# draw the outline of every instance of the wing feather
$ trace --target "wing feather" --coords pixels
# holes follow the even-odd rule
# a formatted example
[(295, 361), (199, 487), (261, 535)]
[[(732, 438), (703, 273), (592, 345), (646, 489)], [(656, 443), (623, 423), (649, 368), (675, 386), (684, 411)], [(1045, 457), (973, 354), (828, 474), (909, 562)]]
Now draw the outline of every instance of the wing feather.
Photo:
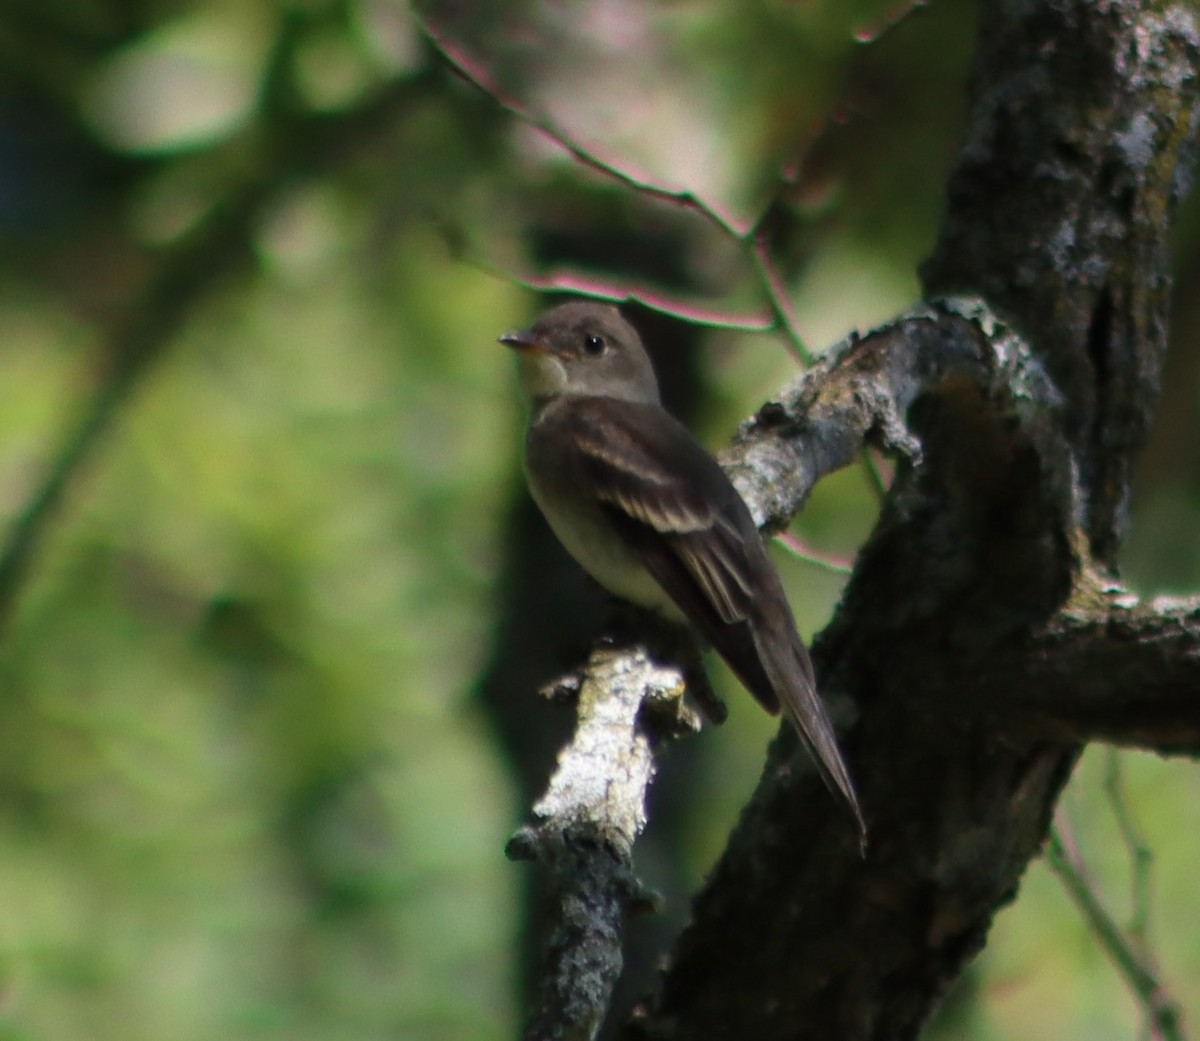
[[(582, 476), (581, 486), (609, 509), (621, 529), (665, 591), (688, 616), (695, 619), (706, 637), (719, 625), (746, 621), (753, 606), (754, 568), (762, 551), (760, 537), (742, 500), (717, 463), (682, 426), (660, 407), (628, 405), (619, 410), (592, 408), (584, 401), (572, 404), (573, 436), (567, 439), (575, 456), (573, 468)], [(709, 624), (693, 617), (698, 611)]]
[[(760, 661), (751, 623), (761, 582), (779, 583), (748, 509), (714, 458), (682, 426), (660, 407), (625, 404), (613, 410), (606, 401), (576, 400), (560, 416), (571, 427), (560, 434), (560, 448), (571, 456), (568, 466), (579, 486), (609, 511), (614, 525), (670, 599), (731, 666), (752, 693), (769, 711), (778, 712), (779, 699)], [(780, 587), (777, 597), (790, 622), (791, 614)]]
[(830, 723), (817, 693), (811, 666), (780, 581), (747, 507), (719, 465), (684, 428), (659, 406), (624, 403), (615, 410), (607, 399), (575, 399), (561, 411), (558, 450), (577, 487), (608, 511), (613, 525), (663, 591), (723, 658), (762, 705), (773, 714), (783, 705), (829, 786), (842, 793), (862, 824), (857, 802)]

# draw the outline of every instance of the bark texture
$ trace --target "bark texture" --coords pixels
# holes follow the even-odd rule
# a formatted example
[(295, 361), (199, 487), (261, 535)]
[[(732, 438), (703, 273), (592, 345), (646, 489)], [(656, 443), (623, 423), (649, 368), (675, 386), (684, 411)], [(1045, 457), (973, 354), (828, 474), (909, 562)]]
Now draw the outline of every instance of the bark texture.
[[(852, 709), (844, 741), (872, 831), (868, 856), (860, 860), (808, 771), (797, 770), (786, 734), (775, 745), (760, 786), (694, 911), (658, 995), (628, 1033), (655, 1038), (915, 1038), (939, 996), (984, 943), (995, 911), (1014, 896), (1022, 873), (1043, 842), (1055, 801), (1086, 739), (1099, 738), (1196, 754), (1194, 607), (1138, 606), (1104, 579), (1122, 534), (1131, 460), (1145, 435), (1165, 348), (1169, 216), (1189, 170), (1195, 134), (1197, 37), (1193, 12), (1184, 5), (1055, 1), (986, 5), (966, 143), (951, 182), (944, 232), (923, 274), (929, 294), (968, 293), (982, 300), (849, 344), (830, 364), (762, 412), (745, 434), (743, 489), (763, 482), (762, 518), (779, 524), (803, 496), (814, 453), (845, 457), (859, 431), (907, 449), (891, 493), (835, 618), (814, 651), (822, 689)], [(820, 419), (839, 393), (866, 403), (891, 396), (897, 406), (872, 427)]]
[(1170, 284), (1168, 227), (1175, 200), (1190, 179), (1195, 137), (1195, 23), (1193, 10), (1184, 3), (1014, 1), (982, 5), (981, 37), (973, 75), (973, 105), (966, 140), (949, 186), (949, 205), (940, 240), (922, 275), (929, 294), (964, 290), (981, 294), (1028, 336), (1067, 400), (1063, 426), (1080, 464), (1088, 493), (1081, 502), (1094, 556), (1109, 565), (1124, 532), (1131, 461), (1143, 442), (1157, 391), (1165, 347)]
[[(915, 1037), (946, 987), (985, 943), (992, 917), (1016, 892), (1022, 873), (1043, 844), (1056, 799), (1086, 741), (1097, 739), (1192, 755), (1200, 753), (1200, 605), (1190, 602), (1138, 604), (1112, 577), (1124, 525), (1130, 466), (1147, 430), (1165, 351), (1170, 216), (1189, 177), (1196, 134), (1200, 49), (1195, 14), (1187, 4), (1121, 0), (1003, 0), (985, 6), (966, 139), (950, 184), (943, 233), (923, 272), (929, 301), (868, 335), (850, 337), (749, 421), (723, 460), (763, 528), (786, 525), (821, 476), (855, 459), (864, 444), (878, 444), (898, 458), (895, 481), (834, 619), (813, 647), (820, 685), (837, 719), (871, 832), (867, 856), (785, 727), (772, 747), (761, 782), (702, 893), (656, 992), (625, 1027), (629, 1038), (890, 1039)], [(538, 854), (573, 866), (583, 846), (545, 841)], [(599, 920), (616, 921), (635, 897), (612, 888)], [(598, 804), (592, 810), (616, 820), (639, 808)], [(636, 785), (621, 787), (627, 800), (645, 798)]]

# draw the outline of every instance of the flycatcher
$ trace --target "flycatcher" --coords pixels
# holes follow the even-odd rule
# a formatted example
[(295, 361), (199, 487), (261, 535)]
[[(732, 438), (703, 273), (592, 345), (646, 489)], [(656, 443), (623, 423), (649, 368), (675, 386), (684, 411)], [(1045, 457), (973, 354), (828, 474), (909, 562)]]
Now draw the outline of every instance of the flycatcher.
[(504, 334), (499, 341), (519, 351), (521, 385), (532, 407), (525, 448), (525, 470), (531, 493), (560, 541), (593, 578), (613, 594), (678, 621), (687, 621), (714, 647), (757, 700), (773, 715), (783, 707), (830, 789), (844, 798), (865, 835), (861, 812), (831, 724), (816, 689), (813, 669), (776, 570), (746, 505), (716, 460), (661, 405), (654, 369), (636, 331), (613, 306), (580, 300), (552, 308), (528, 330)]

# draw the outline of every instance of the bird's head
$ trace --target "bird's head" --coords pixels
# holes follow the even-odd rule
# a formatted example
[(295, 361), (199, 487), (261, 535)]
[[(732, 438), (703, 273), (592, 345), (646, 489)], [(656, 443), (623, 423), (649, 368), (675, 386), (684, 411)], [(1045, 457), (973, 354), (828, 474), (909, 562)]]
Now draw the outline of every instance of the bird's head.
[(531, 401), (541, 401), (560, 395), (607, 397), (630, 402), (659, 403), (657, 382), (652, 365), (636, 331), (621, 315), (615, 306), (588, 301), (574, 301), (552, 308), (528, 329), (502, 335), (499, 342), (518, 350), (522, 388)]

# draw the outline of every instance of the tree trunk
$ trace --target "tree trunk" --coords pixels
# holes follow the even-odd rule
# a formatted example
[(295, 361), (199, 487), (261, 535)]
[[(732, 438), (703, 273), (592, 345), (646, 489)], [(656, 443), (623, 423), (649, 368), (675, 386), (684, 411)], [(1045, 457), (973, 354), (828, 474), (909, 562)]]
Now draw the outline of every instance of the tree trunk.
[[(814, 648), (822, 690), (852, 721), (842, 737), (871, 828), (866, 858), (810, 770), (799, 769), (788, 733), (776, 741), (757, 792), (702, 894), (655, 999), (628, 1028), (634, 1038), (914, 1038), (947, 986), (984, 944), (994, 913), (1013, 898), (1026, 865), (1042, 846), (1056, 798), (1088, 738), (1147, 745), (1193, 755), (1200, 749), (1200, 705), (1195, 606), (1160, 611), (1138, 605), (1108, 580), (1125, 524), (1131, 462), (1147, 430), (1166, 344), (1169, 217), (1190, 171), (1196, 113), (1198, 42), (1193, 12), (1185, 5), (1057, 0), (985, 4), (968, 126), (939, 243), (923, 272), (928, 295), (969, 295), (845, 345), (749, 425), (735, 459), (742, 484), (767, 520), (785, 521), (818, 474), (845, 457), (859, 429), (905, 448), (895, 482), (833, 622)], [(779, 491), (777, 459), (790, 457), (795, 486)], [(852, 422), (857, 407), (877, 420)]]

